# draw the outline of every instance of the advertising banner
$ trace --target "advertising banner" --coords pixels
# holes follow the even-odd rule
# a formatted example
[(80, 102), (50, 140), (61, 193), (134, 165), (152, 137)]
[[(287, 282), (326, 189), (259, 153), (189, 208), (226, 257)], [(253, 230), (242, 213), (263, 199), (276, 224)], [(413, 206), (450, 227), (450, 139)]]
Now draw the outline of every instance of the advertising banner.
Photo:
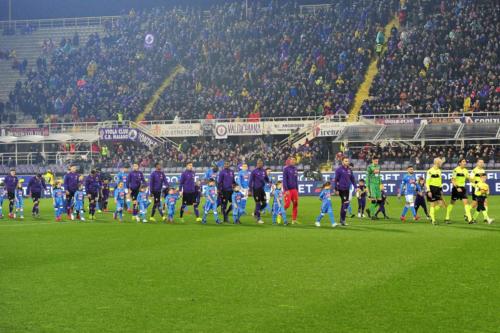
[(161, 137), (198, 137), (203, 135), (201, 125), (200, 123), (184, 123), (182, 124), (161, 124), (148, 126), (154, 136)]
[(214, 132), (216, 139), (225, 139), (230, 136), (246, 136), (263, 135), (263, 124), (260, 122), (229, 122), (227, 123), (217, 123), (215, 126)]
[(308, 126), (310, 126), (315, 122), (310, 120), (305, 120), (303, 121), (275, 121), (261, 122), (264, 126), (264, 133), (272, 135), (289, 135), (294, 131), (299, 130)]
[(36, 135), (43, 136), (48, 136), (49, 134), (49, 128), (47, 127), (22, 128), (20, 128), (14, 127), (12, 128), (2, 128), (0, 132), (1, 137), (2, 136), (14, 136), (19, 137)]
[(344, 123), (338, 123), (332, 122), (328, 123), (321, 123), (314, 127), (314, 136), (317, 137), (335, 137), (339, 136), (347, 125)]
[[(306, 179), (302, 173), (299, 173), (299, 195), (310, 196), (318, 195), (323, 182), (330, 181), (334, 174), (332, 173), (322, 173), (323, 181), (317, 181)], [(406, 172), (404, 171), (395, 171), (393, 172), (382, 172), (382, 182), (385, 186), (388, 195), (397, 195), (402, 179)], [(487, 181), (490, 187), (490, 195), (496, 195), (500, 194), (500, 171), (489, 171), (487, 174)], [(443, 191), (445, 195), (451, 195), (451, 181), (452, 171), (443, 171)], [(175, 174), (169, 173), (165, 175), (171, 185), (177, 186), (180, 178), (180, 174)], [(272, 172), (272, 177), (273, 183), (282, 179), (282, 172)], [(31, 176), (22, 175), (17, 177), (24, 179), (23, 185), (25, 190)], [(353, 172), (356, 180), (365, 178), (365, 172)], [(195, 180), (204, 180), (204, 173), (196, 173)], [(415, 172), (416, 177), (425, 177), (425, 172), (420, 172)], [(472, 190), (471, 184), (466, 185), (469, 195)], [(50, 196), (51, 190), (49, 185), (46, 195)], [(0, 177), (0, 182), (4, 180), (5, 174)], [(148, 180), (149, 175), (146, 175), (146, 180)], [(116, 186), (112, 182), (111, 187)]]
[(138, 142), (144, 144), (148, 146), (156, 146), (157, 143), (152, 137), (138, 129), (125, 127), (113, 127), (109, 128), (99, 128), (99, 141), (110, 141), (114, 142), (127, 141)]
[(467, 124), (476, 123), (495, 124), (500, 124), (500, 116), (484, 116), (486, 117), (480, 116), (481, 117), (473, 116), (467, 116), (461, 118), (463, 122)]

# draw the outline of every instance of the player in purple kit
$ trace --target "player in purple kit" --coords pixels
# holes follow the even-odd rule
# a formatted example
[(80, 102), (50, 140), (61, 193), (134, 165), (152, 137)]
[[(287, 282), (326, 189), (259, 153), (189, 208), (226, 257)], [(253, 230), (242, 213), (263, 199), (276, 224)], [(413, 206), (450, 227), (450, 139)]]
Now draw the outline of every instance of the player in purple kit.
[(132, 201), (133, 207), (132, 211), (133, 215), (132, 220), (135, 221), (138, 213), (138, 204), (137, 199), (141, 186), (146, 183), (143, 173), (139, 170), (139, 166), (136, 162), (133, 165), (133, 170), (128, 174), (127, 181), (127, 185), (130, 192), (130, 197)]
[(340, 196), (341, 200), (341, 205), (340, 222), (342, 226), (346, 226), (346, 217), (347, 209), (349, 205), (349, 194), (351, 186), (354, 186), (356, 183), (353, 173), (349, 166), (349, 158), (345, 157), (342, 160), (342, 164), (336, 169), (334, 178), (333, 183), (335, 187), (336, 194)]
[(285, 204), (284, 208), (288, 209), (291, 203), (293, 203), (292, 216), (292, 224), (296, 223), (298, 212), (298, 202), (299, 198), (298, 189), (298, 171), (295, 165), (296, 161), (295, 157), (291, 157), (289, 160), (289, 164), (283, 170), (283, 188), (285, 192)]
[(183, 217), (186, 207), (195, 204), (196, 200), (195, 177), (195, 173), (193, 169), (193, 165), (191, 162), (187, 162), (185, 171), (181, 175), (179, 183), (179, 192), (182, 197), (182, 203), (180, 211), (180, 217), (182, 223), (183, 221)]
[(163, 220), (165, 220), (164, 211), (163, 213), (161, 202), (161, 195), (164, 187), (168, 193), (169, 184), (163, 171), (162, 170), (162, 165), (159, 163), (155, 163), (155, 170), (151, 173), (150, 178), (150, 193), (154, 198), (150, 221), (156, 222), (154, 216), (157, 208), (159, 213)]
[(19, 180), (17, 176), (16, 175), (16, 168), (11, 168), (10, 171), (9, 175), (6, 176), (4, 180), (5, 188), (7, 192), (7, 197), (9, 201), (9, 215), (8, 213), (9, 218), (13, 218), (14, 214), (13, 212), (15, 203), (15, 194), (16, 190)]
[(261, 218), (261, 212), (266, 206), (266, 197), (264, 189), (265, 184), (270, 181), (263, 167), (263, 162), (260, 158), (257, 162), (256, 168), (251, 172), (249, 186), (249, 195), (253, 195), (255, 202), (255, 208), (254, 215), (257, 220), (258, 225), (264, 223)]
[(235, 176), (234, 172), (230, 167), (229, 160), (224, 163), (224, 168), (220, 171), (218, 181), (218, 190), (220, 194), (221, 202), (221, 208), (223, 216), (223, 219), (225, 223), (229, 222), (228, 215), (232, 208), (232, 202), (233, 186), (235, 183)]
[(77, 190), (80, 183), (80, 175), (76, 171), (76, 165), (70, 165), (68, 173), (64, 177), (64, 184), (63, 184), (66, 196), (66, 212), (69, 220), (71, 219), (71, 215), (74, 195)]
[(104, 179), (103, 182), (101, 190), (101, 195), (99, 199), (99, 208), (106, 212), (108, 211), (108, 202), (110, 191), (109, 183), (109, 179)]
[(85, 188), (86, 194), (89, 200), (89, 208), (90, 220), (95, 220), (96, 205), (99, 193), (101, 190), (101, 182), (96, 170), (94, 168), (89, 175), (85, 179)]
[(32, 216), (39, 216), (39, 201), (42, 196), (43, 191), (47, 190), (46, 189), (45, 181), (40, 173), (39, 173), (32, 177), (28, 183), (27, 190), (28, 195), (32, 197), (33, 203), (32, 212)]

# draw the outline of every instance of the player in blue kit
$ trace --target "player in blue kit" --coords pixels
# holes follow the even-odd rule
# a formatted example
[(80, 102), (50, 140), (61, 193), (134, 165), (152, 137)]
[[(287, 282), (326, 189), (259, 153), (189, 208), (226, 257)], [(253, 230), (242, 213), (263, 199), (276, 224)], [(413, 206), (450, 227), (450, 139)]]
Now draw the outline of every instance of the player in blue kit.
[(121, 223), (123, 220), (123, 210), (125, 209), (126, 191), (124, 188), (124, 186), (123, 182), (119, 182), (114, 192), (115, 206), (115, 211), (113, 215), (114, 219), (120, 218), (118, 219)]
[(14, 218), (19, 217), (20, 219), (24, 219), (24, 191), (22, 187), (22, 183), (23, 181), (22, 179), (18, 182), (17, 187), (15, 193), (15, 209)]
[(241, 169), (238, 173), (236, 179), (236, 184), (238, 184), (240, 188), (240, 192), (244, 195), (242, 203), (243, 212), (246, 213), (246, 208), (248, 197), (249, 189), (250, 171), (248, 170), (248, 166), (245, 162), (241, 165)]
[(235, 184), (233, 187), (232, 199), (233, 209), (232, 213), (233, 215), (233, 223), (236, 224), (241, 224), (240, 217), (245, 214), (246, 199), (244, 194), (241, 190), (240, 185)]
[(52, 191), (53, 197), (53, 201), (55, 213), (56, 221), (61, 221), (61, 217), (63, 213), (66, 208), (65, 195), (65, 191), (61, 189), (61, 187), (62, 183), (60, 179), (55, 183), (55, 187)]
[(282, 182), (278, 181), (275, 186), (273, 193), (272, 219), (272, 223), (275, 225), (276, 223), (279, 224), (283, 221), (284, 225), (288, 225), (287, 220), (284, 199), (284, 193), (282, 187)]
[(206, 224), (207, 220), (207, 216), (210, 211), (211, 210), (212, 210), (217, 224), (218, 224), (222, 223), (220, 222), (217, 210), (217, 200), (218, 196), (217, 192), (217, 188), (215, 185), (215, 181), (214, 179), (210, 179), (204, 191), (204, 195), (206, 199), (206, 202), (204, 208), (204, 212), (202, 220), (202, 224)]
[(319, 196), (319, 198), (321, 201), (321, 209), (320, 214), (317, 218), (315, 224), (316, 228), (321, 226), (320, 222), (324, 215), (328, 214), (330, 219), (331, 225), (332, 227), (336, 227), (337, 225), (334, 218), (333, 209), (331, 201), (331, 184), (330, 182), (326, 182), (323, 186)]
[(74, 200), (72, 213), (71, 216), (71, 220), (75, 220), (75, 216), (79, 215), (79, 219), (83, 221), (85, 220), (84, 215), (84, 201), (85, 195), (83, 191), (83, 185), (79, 183), (78, 189), (75, 193), (73, 199)]
[(404, 207), (400, 218), (402, 222), (406, 221), (406, 215), (409, 209), (411, 211), (414, 221), (417, 221), (419, 218), (416, 213), (415, 206), (415, 197), (417, 193), (417, 180), (414, 174), (414, 170), (413, 166), (407, 166), (407, 174), (403, 178), (400, 186), (400, 190), (397, 197), (401, 197), (403, 194), (405, 198), (405, 207)]
[(2, 181), (0, 184), (0, 219), (3, 218), (3, 203), (6, 192), (5, 191), (5, 185)]
[(179, 198), (179, 196), (175, 188), (169, 188), (167, 196), (165, 198), (165, 204), (167, 215), (167, 219), (169, 223), (173, 223), (174, 219), (176, 203)]

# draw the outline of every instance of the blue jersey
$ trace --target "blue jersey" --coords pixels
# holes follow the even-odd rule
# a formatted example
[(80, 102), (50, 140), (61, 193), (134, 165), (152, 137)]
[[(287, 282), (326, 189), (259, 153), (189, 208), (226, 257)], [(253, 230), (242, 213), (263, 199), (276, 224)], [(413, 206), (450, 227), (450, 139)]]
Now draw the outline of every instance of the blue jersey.
[(216, 186), (206, 186), (204, 191), (204, 195), (207, 199), (207, 202), (216, 203), (217, 203), (217, 190)]
[(3, 203), (4, 198), (5, 196), (5, 192), (6, 194), (5, 188), (0, 188), (0, 204)]
[(79, 190), (75, 192), (74, 197), (74, 201), (75, 205), (81, 205), (83, 206), (85, 196), (83, 191)]
[(146, 191), (140, 191), (137, 197), (137, 202), (141, 205), (147, 204), (148, 202), (148, 195)]
[(17, 188), (15, 192), (15, 198), (18, 205), (22, 205), (23, 204), (24, 196), (24, 192), (22, 188)]
[(235, 205), (239, 208), (244, 208), (244, 196), (242, 192), (238, 191), (234, 191), (232, 195), (232, 201), (233, 205)]
[(60, 188), (56, 188), (52, 190), (53, 194), (53, 197), (56, 203), (60, 203), (64, 202), (65, 196), (65, 191)]
[(245, 170), (240, 170), (237, 175), (236, 179), (236, 183), (243, 189), (247, 189), (249, 188), (250, 172), (251, 171)]
[(120, 172), (116, 174), (115, 179), (117, 183), (122, 182), (123, 184), (123, 188), (126, 189), (127, 187), (127, 183), (128, 173), (122, 172)]
[(218, 172), (213, 171), (213, 170), (214, 169), (210, 168), (205, 172), (204, 176), (204, 180), (208, 182), (208, 180), (212, 178), (213, 179), (217, 181), (218, 179)]
[(266, 193), (270, 193), (272, 189), (272, 182), (270, 181), (268, 182), (266, 182), (264, 186), (264, 190)]
[(179, 198), (179, 195), (177, 194), (168, 194), (165, 198), (165, 203), (168, 208), (175, 207), (176, 203)]
[(284, 205), (284, 196), (283, 189), (278, 189), (277, 187), (274, 191), (273, 198), (274, 198), (273, 205), (283, 207)]
[(403, 178), (400, 187), (400, 193), (404, 195), (415, 195), (417, 191), (417, 187), (416, 185), (417, 183), (415, 175), (411, 174), (406, 174)]
[(323, 189), (320, 193), (319, 198), (322, 202), (322, 207), (331, 206), (331, 190), (329, 189)]
[(125, 200), (125, 190), (123, 187), (122, 189), (116, 188), (114, 192), (114, 197), (117, 201), (118, 202), (123, 204)]

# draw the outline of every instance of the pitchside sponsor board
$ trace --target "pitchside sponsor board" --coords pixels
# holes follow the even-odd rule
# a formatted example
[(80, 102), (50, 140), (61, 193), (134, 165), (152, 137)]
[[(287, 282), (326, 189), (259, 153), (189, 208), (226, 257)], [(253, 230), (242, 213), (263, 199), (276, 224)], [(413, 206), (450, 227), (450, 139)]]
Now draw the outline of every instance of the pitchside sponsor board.
[[(386, 188), (386, 190), (389, 195), (396, 195), (400, 186), (402, 178), (407, 173), (403, 171), (395, 171), (393, 172), (382, 172), (382, 181)], [(305, 179), (302, 173), (299, 173), (299, 194), (307, 196), (313, 196), (319, 194), (322, 182), (309, 180)], [(487, 174), (491, 195), (496, 195), (500, 194), (500, 171), (489, 171)], [(443, 171), (443, 192), (448, 195), (451, 194), (451, 187), (450, 187), (452, 172), (450, 171)], [(166, 174), (166, 177), (170, 184), (177, 187), (180, 178), (180, 174)], [(273, 181), (282, 180), (282, 173), (274, 172), (273, 171), (272, 176)], [(366, 177), (364, 172), (354, 172), (354, 177), (358, 180)], [(329, 181), (334, 175), (333, 173), (323, 173), (323, 181)], [(17, 176), (21, 179), (25, 179), (23, 185), (25, 190), (31, 176)], [(204, 173), (196, 173), (196, 179), (203, 180)], [(425, 172), (415, 172), (416, 177), (425, 177)], [(472, 187), (467, 183), (468, 193), (471, 193)], [(50, 196), (51, 190), (49, 185), (46, 195)], [(3, 181), (4, 175), (0, 176), (0, 181)], [(116, 186), (112, 182), (111, 187)]]

